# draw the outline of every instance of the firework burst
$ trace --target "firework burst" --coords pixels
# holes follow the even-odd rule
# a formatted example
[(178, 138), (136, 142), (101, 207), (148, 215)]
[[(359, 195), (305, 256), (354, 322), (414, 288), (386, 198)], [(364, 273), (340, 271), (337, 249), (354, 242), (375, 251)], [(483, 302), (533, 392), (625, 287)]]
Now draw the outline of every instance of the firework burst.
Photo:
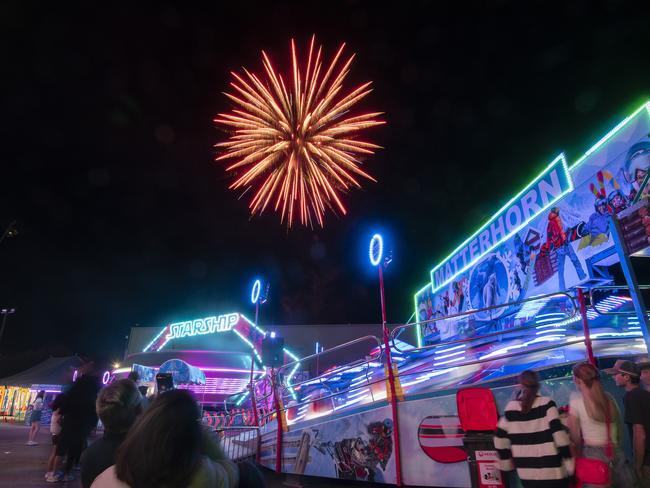
[(259, 214), (270, 208), (278, 212), (290, 228), (297, 219), (302, 225), (324, 224), (323, 218), (327, 209), (347, 214), (340, 195), (352, 188), (360, 188), (359, 179), (377, 180), (361, 169), (360, 158), (374, 153), (380, 146), (357, 138), (362, 130), (385, 123), (377, 118), (381, 113), (369, 113), (352, 116), (349, 112), (352, 107), (371, 92), (371, 81), (359, 86), (346, 95), (342, 93), (344, 81), (349, 72), (354, 55), (340, 63), (345, 44), (341, 45), (327, 69), (323, 69), (322, 46), (315, 50), (315, 37), (311, 38), (305, 70), (299, 66), (294, 41), (291, 40), (292, 86), (287, 86), (282, 76), (275, 71), (267, 54), (262, 50), (264, 79), (244, 69), (244, 75), (232, 73), (234, 79), (230, 84), (234, 92), (225, 94), (236, 106), (231, 113), (219, 115), (215, 122), (224, 126), (231, 132), (230, 140), (215, 145), (221, 150), (217, 160), (234, 160), (226, 169), (237, 174), (235, 181), (230, 185), (230, 189), (254, 190), (249, 205), (252, 215)]

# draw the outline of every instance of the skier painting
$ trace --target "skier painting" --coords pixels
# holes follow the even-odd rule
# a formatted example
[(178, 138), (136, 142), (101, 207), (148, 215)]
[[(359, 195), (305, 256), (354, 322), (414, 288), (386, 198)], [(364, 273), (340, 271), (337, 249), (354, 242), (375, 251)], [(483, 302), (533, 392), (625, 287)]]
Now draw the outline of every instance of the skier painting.
[(557, 270), (560, 290), (564, 292), (565, 288), (564, 266), (567, 255), (574, 267), (578, 276), (579, 280), (584, 280), (586, 275), (576, 254), (567, 238), (560, 215), (560, 211), (559, 207), (553, 207), (548, 216), (547, 235), (547, 239), (545, 243), (542, 247), (543, 251), (549, 252), (555, 250), (557, 258)]

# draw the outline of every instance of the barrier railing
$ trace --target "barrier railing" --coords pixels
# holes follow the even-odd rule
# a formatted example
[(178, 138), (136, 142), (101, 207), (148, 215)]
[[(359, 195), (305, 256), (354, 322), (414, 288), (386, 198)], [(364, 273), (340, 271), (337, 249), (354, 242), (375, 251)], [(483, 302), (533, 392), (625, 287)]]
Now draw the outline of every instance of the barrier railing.
[[(596, 306), (596, 304), (594, 296), (594, 292), (600, 290), (630, 290), (630, 286), (604, 285), (590, 288), (589, 290), (590, 308), (600, 315), (613, 315), (626, 316), (637, 315), (635, 310), (621, 312), (613, 311), (604, 311)], [(640, 290), (650, 290), (650, 285), (639, 285), (636, 287)]]
[(482, 339), (504, 335), (527, 330), (535, 327), (539, 324), (533, 324), (528, 326), (516, 327), (493, 332), (486, 334), (439, 342), (420, 347), (416, 347), (405, 350), (399, 348), (395, 341), (402, 333), (408, 329), (419, 326), (455, 319), (462, 319), (462, 318), (499, 309), (511, 307), (542, 300), (548, 301), (554, 297), (567, 299), (571, 305), (571, 313), (565, 317), (557, 321), (567, 320), (576, 316), (578, 312), (578, 305), (575, 297), (565, 292), (558, 292), (550, 294), (534, 296), (523, 300), (501, 304), (493, 306), (470, 310), (442, 317), (438, 317), (423, 321), (419, 321), (401, 325), (396, 327), (391, 331), (390, 340), (394, 349), (400, 352), (418, 352), (466, 342), (470, 342)]
[(226, 456), (234, 462), (256, 458), (258, 448), (259, 428), (252, 426), (242, 426), (240, 427), (221, 427), (213, 429), (220, 441), (220, 444)]
[[(458, 368), (489, 363), (498, 360), (510, 359), (526, 355), (530, 355), (563, 347), (584, 343), (585, 337), (575, 337), (563, 341), (536, 347), (527, 347), (522, 350), (511, 352), (505, 352), (488, 357), (484, 357), (446, 365), (434, 365), (430, 368), (422, 369), (415, 371), (400, 372), (399, 377), (402, 382), (413, 376), (423, 376), (438, 371), (445, 371)], [(340, 392), (322, 397), (313, 398), (289, 406), (285, 405), (281, 410), (283, 413), (337, 396), (371, 387), (375, 385), (385, 383), (386, 379), (382, 374), (382, 377)], [(590, 339), (594, 342), (603, 342), (617, 340), (621, 339), (617, 337), (608, 337), (600, 336)], [(275, 416), (277, 412), (271, 412), (270, 416)], [(377, 400), (385, 400), (385, 395)], [(642, 339), (641, 335), (637, 339)], [(404, 397), (409, 397), (406, 393)], [(371, 403), (377, 401), (373, 399)]]
[[(382, 343), (378, 337), (371, 335), (367, 335), (361, 337), (308, 356), (286, 364), (282, 366), (277, 370), (277, 374), (282, 377), (283, 376), (285, 381), (291, 381), (291, 376), (283, 375), (284, 371), (293, 369), (297, 364), (302, 363), (303, 365), (310, 360), (319, 359), (324, 356), (333, 353), (360, 343), (369, 341), (374, 342), (376, 347), (378, 347), (378, 351), (375, 355), (367, 356), (352, 363), (348, 363), (345, 367), (341, 367), (341, 369), (348, 370), (357, 367), (361, 364), (367, 364), (379, 360), (382, 354)], [(297, 383), (283, 384), (284, 388), (296, 388), (304, 384), (315, 382), (320, 378), (331, 375), (336, 372), (341, 372), (338, 367), (336, 369), (312, 378)]]

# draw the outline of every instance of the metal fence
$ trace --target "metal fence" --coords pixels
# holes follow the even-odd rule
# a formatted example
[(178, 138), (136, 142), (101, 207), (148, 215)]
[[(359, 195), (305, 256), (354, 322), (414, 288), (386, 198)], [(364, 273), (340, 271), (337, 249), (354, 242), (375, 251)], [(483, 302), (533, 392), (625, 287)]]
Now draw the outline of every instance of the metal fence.
[(258, 449), (259, 439), (259, 427), (243, 426), (241, 427), (222, 427), (213, 429), (220, 441), (220, 443), (227, 457), (233, 461), (254, 460)]

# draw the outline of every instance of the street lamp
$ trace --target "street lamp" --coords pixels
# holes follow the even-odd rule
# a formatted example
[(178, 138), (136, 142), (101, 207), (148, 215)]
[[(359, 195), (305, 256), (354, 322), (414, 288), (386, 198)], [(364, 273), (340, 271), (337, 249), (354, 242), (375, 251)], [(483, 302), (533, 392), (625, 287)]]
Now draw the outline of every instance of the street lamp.
[(13, 308), (3, 308), (0, 310), (0, 314), (2, 314), (2, 322), (0, 328), (0, 342), (1, 344), (3, 334), (5, 329), (7, 319), (8, 315), (14, 314), (17, 311)]
[(388, 375), (388, 379), (390, 391), (390, 399), (393, 421), (393, 432), (395, 448), (396, 476), (396, 485), (401, 487), (401, 459), (400, 454), (399, 431), (395, 377), (391, 355), (391, 351), (389, 341), (389, 330), (387, 325), (384, 288), (383, 270), (392, 260), (390, 256), (384, 257), (384, 246), (383, 237), (379, 234), (374, 234), (371, 239), (369, 247), (369, 257), (371, 265), (377, 267), (379, 278), (381, 306), (383, 339)]
[[(255, 316), (254, 325), (251, 329), (250, 337), (252, 346), (251, 357), (250, 386), (251, 404), (253, 411), (254, 420), (256, 427), (260, 425), (256, 401), (254, 378), (255, 346), (255, 342), (256, 330), (258, 325), (259, 315), (259, 309), (261, 304), (265, 303), (268, 296), (268, 284), (264, 296), (261, 296), (262, 283), (260, 279), (256, 279), (253, 284), (251, 291), (251, 303), (255, 305)], [(258, 437), (258, 444), (256, 452), (256, 462), (260, 462), (261, 437)]]

